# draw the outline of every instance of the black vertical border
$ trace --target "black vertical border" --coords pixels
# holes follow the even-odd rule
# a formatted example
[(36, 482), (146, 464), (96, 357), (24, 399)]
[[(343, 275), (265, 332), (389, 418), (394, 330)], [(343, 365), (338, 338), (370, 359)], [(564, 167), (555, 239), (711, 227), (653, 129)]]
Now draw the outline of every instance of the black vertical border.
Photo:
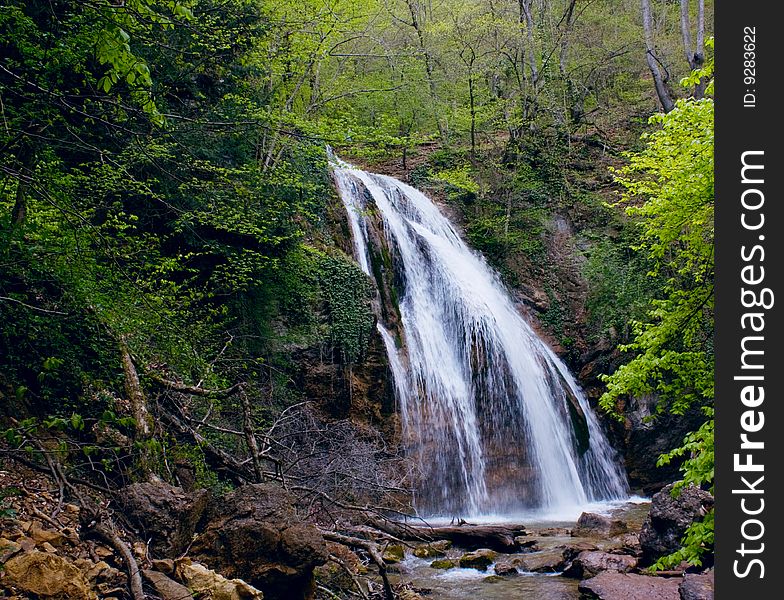
[[(784, 499), (779, 480), (784, 462), (784, 428), (780, 382), (784, 369), (778, 348), (783, 341), (781, 307), (784, 302), (784, 288), (781, 284), (784, 267), (784, 220), (782, 216), (784, 165), (780, 148), (784, 134), (783, 102), (775, 92), (782, 78), (779, 59), (784, 41), (776, 14), (779, 3), (761, 0), (749, 0), (745, 2), (716, 2), (715, 17), (716, 80), (715, 111), (716, 154), (715, 158), (716, 310), (715, 348), (716, 354), (716, 529), (715, 597), (719, 600), (755, 599), (762, 600), (782, 598), (778, 549), (781, 540)], [(734, 471), (734, 455), (739, 453), (743, 463), (747, 451), (740, 450), (741, 416), (747, 408), (740, 402), (740, 392), (745, 383), (734, 379), (740, 374), (741, 338), (750, 335), (764, 335), (765, 401), (759, 410), (764, 411), (765, 425), (761, 432), (749, 435), (765, 443), (764, 449), (753, 452), (754, 462), (765, 464), (762, 473), (739, 473)], [(761, 334), (741, 330), (741, 316), (746, 310), (741, 305), (741, 289), (746, 286), (741, 279), (742, 247), (749, 248), (755, 244), (763, 244), (765, 249), (765, 282), (756, 288), (769, 287), (776, 296), (774, 306), (765, 312), (765, 332)], [(749, 187), (758, 187), (765, 194), (765, 225), (761, 230), (750, 232), (741, 225), (741, 194)], [(744, 151), (764, 151), (764, 184), (749, 186), (741, 183), (741, 157)], [(754, 84), (743, 81), (749, 58), (744, 42), (745, 27), (754, 27)], [(756, 541), (743, 540), (742, 529), (744, 520), (758, 518), (765, 526), (764, 536)], [(740, 495), (732, 491), (743, 487), (742, 475), (753, 481), (761, 475), (765, 476), (762, 495)], [(764, 498), (765, 510), (754, 518), (743, 513), (740, 500), (748, 497), (748, 506), (756, 508), (760, 497)], [(755, 556), (762, 560), (765, 569), (763, 578), (755, 567), (744, 579), (738, 576)], [(760, 554), (742, 556), (739, 552), (744, 542), (747, 548), (766, 546)], [(753, 108), (744, 106), (744, 96), (753, 92), (756, 102)], [(746, 530), (754, 536), (758, 533), (755, 525)]]

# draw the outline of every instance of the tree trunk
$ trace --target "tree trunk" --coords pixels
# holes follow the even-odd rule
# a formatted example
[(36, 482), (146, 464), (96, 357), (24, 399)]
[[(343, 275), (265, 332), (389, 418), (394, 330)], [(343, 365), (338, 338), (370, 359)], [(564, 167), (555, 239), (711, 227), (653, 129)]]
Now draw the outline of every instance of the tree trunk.
[[(690, 6), (690, 0), (681, 0), (681, 29), (685, 55), (691, 69), (696, 70), (702, 68), (705, 60), (704, 37), (704, 0), (698, 0), (697, 30), (696, 33), (696, 45), (692, 47), (691, 25), (689, 12)], [(693, 96), (697, 99), (703, 99), (707, 82), (703, 77), (693, 90)]]
[(20, 175), (18, 179), (14, 205), (12, 211), (12, 224), (19, 227), (23, 226), (26, 221), (28, 209), (27, 199), (30, 186), (29, 182), (32, 177), (36, 159), (35, 151), (32, 145), (22, 140), (21, 147), (18, 158), (20, 165)]
[(643, 26), (646, 50), (646, 60), (654, 81), (655, 89), (659, 100), (662, 107), (665, 112), (670, 112), (675, 106), (674, 98), (672, 92), (668, 86), (669, 75), (665, 72), (663, 77), (659, 61), (656, 57), (653, 39), (653, 28), (651, 16), (650, 0), (641, 0)]
[(448, 144), (448, 135), (447, 128), (439, 117), (437, 107), (435, 103), (438, 98), (437, 87), (435, 81), (432, 60), (419, 14), (419, 4), (417, 0), (405, 0), (409, 9), (411, 18), (411, 25), (415, 30), (425, 66), (427, 82), (431, 92), (434, 105), (434, 115), (441, 139), (444, 144)]
[(145, 396), (140, 383), (139, 377), (126, 342), (124, 339), (120, 341), (120, 347), (125, 383), (125, 390), (129, 400), (131, 408), (131, 415), (135, 421), (135, 440), (140, 441), (148, 439), (151, 435), (151, 417), (148, 410)]
[(243, 429), (248, 447), (250, 453), (255, 475), (258, 482), (262, 482), (264, 478), (260, 452), (256, 438), (252, 412), (252, 407), (249, 396), (244, 389), (240, 393), (243, 415)]

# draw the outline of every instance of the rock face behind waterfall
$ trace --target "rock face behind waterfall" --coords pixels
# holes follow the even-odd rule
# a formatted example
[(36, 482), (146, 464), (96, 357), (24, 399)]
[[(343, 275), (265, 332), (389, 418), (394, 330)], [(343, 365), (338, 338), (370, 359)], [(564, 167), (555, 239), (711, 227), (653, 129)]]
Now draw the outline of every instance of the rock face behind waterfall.
[(338, 162), (334, 169), (337, 185), (346, 209), (354, 256), (379, 289), (376, 311), (393, 376), (405, 447), (422, 471), (416, 502), (420, 512), (466, 517), (484, 512), (508, 513), (532, 508), (557, 509), (602, 499), (619, 498), (626, 493), (625, 477), (582, 391), (566, 367), (520, 314), (513, 299), (483, 259), (466, 246), (451, 224), (425, 195), (393, 178), (370, 174)]

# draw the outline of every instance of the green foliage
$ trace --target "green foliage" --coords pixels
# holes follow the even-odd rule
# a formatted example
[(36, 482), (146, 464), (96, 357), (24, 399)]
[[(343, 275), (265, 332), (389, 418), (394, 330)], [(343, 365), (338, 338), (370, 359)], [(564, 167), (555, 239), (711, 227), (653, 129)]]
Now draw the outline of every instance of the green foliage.
[(372, 288), (369, 280), (363, 271), (352, 261), (342, 255), (323, 255), (319, 261), (319, 279), (329, 318), (329, 334), (331, 343), (338, 352), (340, 361), (345, 364), (355, 363), (362, 358), (368, 344), (374, 323), (374, 318), (370, 305)]
[[(646, 148), (631, 157), (628, 165), (617, 172), (617, 180), (627, 189), (626, 201), (639, 200), (626, 210), (640, 225), (640, 242), (637, 248), (652, 264), (651, 275), (664, 278), (663, 296), (654, 300), (647, 321), (633, 322), (634, 339), (620, 349), (633, 353), (632, 359), (606, 378), (607, 390), (600, 400), (601, 407), (617, 416), (616, 403), (622, 397), (656, 394), (659, 399), (658, 410), (681, 414), (694, 404), (702, 407), (707, 419), (699, 429), (686, 437), (684, 445), (659, 458), (659, 464), (667, 464), (675, 458), (686, 458), (681, 467), (684, 475), (673, 493), (690, 483), (713, 490), (714, 472), (713, 428), (714, 366), (713, 346), (714, 236), (714, 173), (713, 166), (714, 148), (713, 99), (681, 100), (670, 114), (654, 116), (650, 121), (660, 127), (646, 136)], [(681, 550), (661, 560), (656, 567), (663, 568), (684, 560), (701, 565), (701, 557), (713, 549), (713, 512), (689, 528)], [(710, 62), (704, 74), (710, 74), (712, 66)]]
[(590, 248), (583, 271), (587, 281), (589, 290), (586, 305), (588, 313), (588, 325), (594, 338), (607, 337), (625, 344), (630, 341), (632, 333), (631, 323), (642, 320), (650, 306), (649, 299), (654, 296), (661, 287), (658, 278), (648, 275), (650, 267), (644, 256), (628, 247), (626, 240), (616, 241), (604, 239), (595, 242)]

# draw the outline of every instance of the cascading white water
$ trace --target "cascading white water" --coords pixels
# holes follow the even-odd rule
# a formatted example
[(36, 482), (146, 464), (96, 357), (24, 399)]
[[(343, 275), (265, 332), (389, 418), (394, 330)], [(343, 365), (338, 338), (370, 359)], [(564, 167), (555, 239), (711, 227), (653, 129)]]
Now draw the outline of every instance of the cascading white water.
[(371, 215), (383, 227), (381, 233), (394, 266), (399, 302), (401, 340), (380, 322), (378, 326), (389, 356), (408, 451), (414, 454), (422, 472), (415, 505), (422, 514), (473, 516), (490, 513), (509, 514), (527, 510), (562, 511), (594, 501), (619, 499), (627, 495), (627, 481), (583, 393), (563, 363), (524, 320), (495, 273), (478, 254), (469, 249), (431, 200), (419, 191), (391, 177), (368, 173), (333, 158), (333, 169), (338, 188), (349, 217), (356, 258), (362, 269), (372, 277), (374, 269), (390, 268), (373, 264), (369, 232)]

